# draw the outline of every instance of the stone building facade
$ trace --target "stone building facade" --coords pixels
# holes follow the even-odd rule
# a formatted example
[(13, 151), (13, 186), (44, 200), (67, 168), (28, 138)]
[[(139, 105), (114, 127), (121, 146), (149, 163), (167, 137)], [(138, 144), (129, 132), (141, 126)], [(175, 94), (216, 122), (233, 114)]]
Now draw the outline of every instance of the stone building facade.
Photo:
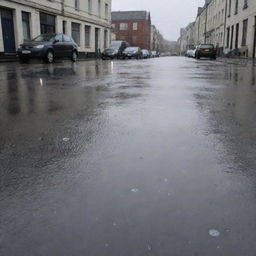
[[(203, 7), (199, 7), (197, 16), (192, 29), (191, 24), (186, 28), (181, 30), (181, 34), (179, 40), (181, 46), (180, 51), (182, 53), (191, 47), (191, 41), (194, 41), (194, 45), (198, 45), (204, 43), (214, 44), (217, 47), (219, 55), (224, 54), (228, 56), (244, 56), (252, 58), (256, 57), (256, 0), (205, 0), (205, 4)], [(190, 36), (192, 30), (193, 31), (192, 36), (195, 38), (192, 40)]]
[(156, 27), (157, 26), (153, 25), (151, 27), (151, 49), (152, 51), (163, 52), (165, 51), (164, 46), (166, 40), (165, 40), (163, 36), (160, 32)]
[(230, 55), (239, 55), (251, 57), (256, 58), (256, 0), (227, 0), (227, 14), (226, 29), (225, 52), (228, 53), (233, 53)]
[(146, 11), (118, 11), (116, 12), (112, 12), (112, 27), (114, 28), (116, 36), (116, 40), (126, 41), (132, 46), (137, 46), (142, 49), (146, 49), (151, 50), (151, 20), (150, 13)]
[(19, 45), (25, 40), (29, 40), (37, 36), (42, 33), (64, 33), (73, 37), (79, 47), (79, 52), (87, 55), (94, 54), (105, 47), (109, 45), (111, 38), (111, 0), (0, 0), (0, 54), (14, 54)]

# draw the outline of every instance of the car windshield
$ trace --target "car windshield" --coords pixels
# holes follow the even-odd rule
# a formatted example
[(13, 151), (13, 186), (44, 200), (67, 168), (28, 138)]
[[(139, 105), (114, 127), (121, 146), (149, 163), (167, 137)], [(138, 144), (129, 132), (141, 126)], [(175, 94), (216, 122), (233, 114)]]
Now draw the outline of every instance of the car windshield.
[(122, 41), (112, 41), (111, 46), (115, 47), (113, 46), (117, 47), (120, 47), (122, 43)]
[(212, 48), (214, 48), (214, 46), (209, 44), (210, 45), (203, 45), (199, 46), (203, 49)]
[(136, 47), (130, 47), (126, 48), (126, 51), (137, 51), (139, 49)]
[(111, 49), (116, 50), (120, 48), (120, 45), (112, 45), (108, 48)]
[(32, 40), (32, 41), (37, 42), (53, 42), (55, 38), (55, 35), (43, 34), (45, 35), (40, 35)]

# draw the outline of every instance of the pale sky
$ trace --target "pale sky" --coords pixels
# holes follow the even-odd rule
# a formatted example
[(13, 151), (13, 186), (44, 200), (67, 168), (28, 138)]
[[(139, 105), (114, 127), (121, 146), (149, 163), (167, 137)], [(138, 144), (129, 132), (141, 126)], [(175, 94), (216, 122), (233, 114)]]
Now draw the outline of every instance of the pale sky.
[(113, 11), (122, 11), (141, 10), (145, 10), (150, 11), (151, 15), (152, 22), (160, 31), (166, 39), (171, 40), (176, 40), (179, 36), (179, 31), (181, 27), (185, 27), (190, 22), (194, 21), (197, 13), (197, 8), (204, 5), (205, 0), (112, 0), (112, 6)]

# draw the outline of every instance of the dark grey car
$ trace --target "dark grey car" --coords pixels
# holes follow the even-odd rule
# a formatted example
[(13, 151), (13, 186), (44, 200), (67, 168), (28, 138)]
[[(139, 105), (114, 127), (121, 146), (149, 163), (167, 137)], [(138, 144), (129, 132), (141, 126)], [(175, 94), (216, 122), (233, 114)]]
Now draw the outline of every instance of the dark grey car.
[(129, 43), (128, 43), (124, 41), (112, 41), (112, 42), (109, 48), (106, 48), (103, 52), (101, 56), (103, 60), (108, 59), (113, 59), (115, 58), (120, 59), (124, 50), (128, 47), (129, 47)]
[(129, 59), (133, 58), (140, 59), (143, 57), (141, 49), (138, 47), (128, 47), (123, 51), (122, 58), (124, 59), (128, 58)]
[(55, 58), (69, 58), (75, 62), (78, 57), (78, 45), (74, 42), (72, 38), (64, 34), (43, 34), (30, 41), (24, 43), (19, 46), (17, 53), (19, 57), (23, 62), (27, 62), (30, 58), (38, 58), (42, 59), (46, 62), (50, 63), (54, 62)]

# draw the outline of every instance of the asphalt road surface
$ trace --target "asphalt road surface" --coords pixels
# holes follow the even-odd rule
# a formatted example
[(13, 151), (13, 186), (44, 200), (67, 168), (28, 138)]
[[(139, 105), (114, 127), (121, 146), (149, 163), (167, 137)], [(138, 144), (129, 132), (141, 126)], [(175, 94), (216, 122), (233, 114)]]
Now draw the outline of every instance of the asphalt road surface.
[(168, 57), (148, 60), (109, 61), (61, 62), (50, 65), (34, 63), (22, 65), (17, 63), (0, 64), (0, 256), (191, 256), (256, 256), (256, 250), (256, 67), (250, 64), (243, 66), (205, 60), (198, 61), (181, 57)]

